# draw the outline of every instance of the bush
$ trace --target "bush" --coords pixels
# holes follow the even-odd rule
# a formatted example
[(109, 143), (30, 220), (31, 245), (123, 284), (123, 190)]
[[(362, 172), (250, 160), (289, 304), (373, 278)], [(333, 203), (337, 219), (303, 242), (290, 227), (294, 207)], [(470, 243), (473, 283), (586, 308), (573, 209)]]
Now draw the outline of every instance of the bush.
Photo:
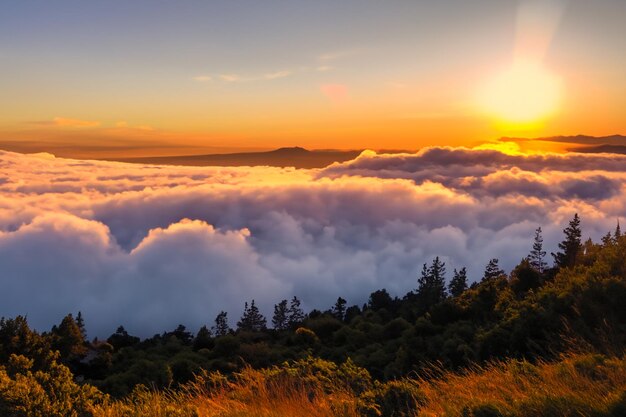
[(94, 416), (94, 407), (107, 398), (91, 385), (78, 385), (74, 382), (70, 369), (53, 361), (46, 370), (32, 371), (33, 361), (23, 356), (11, 355), (7, 368), (0, 366), (0, 415), (8, 417), (89, 417)]
[(388, 381), (380, 387), (377, 393), (376, 402), (383, 417), (406, 417), (416, 415), (421, 406), (424, 402), (424, 396), (416, 384), (406, 380)]

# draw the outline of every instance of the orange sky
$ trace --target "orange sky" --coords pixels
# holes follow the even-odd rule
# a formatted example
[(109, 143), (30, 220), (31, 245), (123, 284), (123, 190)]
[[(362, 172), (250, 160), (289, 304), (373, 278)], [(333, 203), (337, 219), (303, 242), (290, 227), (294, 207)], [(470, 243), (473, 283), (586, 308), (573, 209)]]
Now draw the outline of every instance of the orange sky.
[[(0, 148), (19, 150), (45, 150), (66, 156), (97, 157), (199, 153), (295, 146), (342, 149), (416, 149), (428, 145), (474, 145), (503, 136), (534, 137), (583, 134), (600, 136), (626, 132), (626, 30), (621, 20), (626, 14), (625, 2), (543, 1), (528, 0), (500, 2), (478, 1), (460, 5), (456, 2), (401, 2), (394, 4), (349, 1), (340, 7), (322, 3), (313, 8), (309, 5), (215, 6), (181, 3), (185, 7), (175, 8), (164, 4), (151, 8), (143, 1), (106, 8), (96, 2), (74, 11), (70, 2), (60, 2), (53, 8), (43, 2), (39, 8), (10, 5), (0, 17), (0, 88)], [(517, 70), (520, 62), (530, 62), (534, 70)]]

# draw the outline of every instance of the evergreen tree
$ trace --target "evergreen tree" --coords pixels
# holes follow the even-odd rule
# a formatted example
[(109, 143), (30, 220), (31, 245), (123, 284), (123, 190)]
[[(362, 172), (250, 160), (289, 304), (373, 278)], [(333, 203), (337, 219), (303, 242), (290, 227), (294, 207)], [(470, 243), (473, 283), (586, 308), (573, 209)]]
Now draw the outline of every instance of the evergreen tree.
[(338, 297), (337, 301), (336, 302), (331, 311), (332, 315), (339, 320), (343, 321), (345, 317), (346, 309), (346, 305), (347, 301), (341, 297)]
[(246, 301), (244, 308), (244, 312), (240, 320), (237, 324), (237, 328), (240, 330), (253, 331), (261, 331), (266, 329), (266, 319), (260, 312), (253, 299), (249, 306)]
[(501, 276), (505, 274), (504, 270), (499, 267), (499, 260), (496, 258), (492, 258), (488, 263), (486, 267), (482, 281), (487, 281), (492, 280)]
[(534, 290), (540, 287), (543, 283), (542, 275), (538, 269), (531, 264), (529, 258), (524, 258), (511, 272), (510, 287), (518, 295), (524, 294), (531, 290)]
[(566, 229), (563, 230), (565, 238), (558, 246), (561, 251), (556, 253), (551, 253), (555, 261), (555, 265), (559, 268), (571, 267), (574, 266), (581, 251), (582, 246), (581, 243), (581, 236), (582, 234), (580, 226), (580, 219), (577, 213), (576, 213)]
[(76, 319), (76, 323), (80, 330), (82, 334), (84, 339), (86, 340), (87, 336), (86, 329), (83, 316), (82, 315), (81, 311), (80, 310), (77, 314)]
[(215, 324), (212, 328), (212, 332), (217, 337), (225, 336), (230, 332), (230, 328), (228, 322), (227, 312), (222, 311), (215, 317)]
[(199, 330), (194, 340), (193, 344), (194, 350), (205, 349), (209, 349), (213, 347), (213, 342), (211, 332), (204, 324)]
[(614, 237), (615, 236), (612, 236), (610, 232), (606, 232), (608, 233), (602, 237), (601, 240), (601, 241), (604, 246), (608, 246), (613, 244), (615, 240)]
[(294, 327), (299, 324), (304, 320), (305, 316), (304, 312), (301, 307), (301, 302), (295, 295), (290, 304), (288, 316), (288, 323), (290, 327)]
[(453, 277), (449, 284), (448, 289), (449, 292), (452, 297), (457, 297), (461, 295), (468, 288), (467, 279), (467, 275), (466, 268), (464, 267), (458, 271), (454, 269)]
[(111, 345), (117, 350), (126, 347), (132, 346), (140, 342), (140, 340), (138, 337), (132, 336), (127, 332), (123, 326), (119, 326), (114, 334), (113, 334), (107, 339), (107, 343)]
[(193, 334), (187, 331), (185, 326), (181, 324), (179, 324), (175, 330), (171, 332), (168, 333), (167, 336), (173, 336), (180, 340), (184, 345), (188, 345), (192, 342), (193, 338)]
[(547, 267), (547, 263), (544, 260), (546, 253), (543, 249), (543, 243), (542, 230), (539, 226), (535, 231), (535, 235), (532, 249), (528, 257), (529, 264), (539, 273), (543, 273)]
[(367, 308), (371, 309), (375, 311), (383, 309), (390, 311), (392, 310), (394, 301), (385, 288), (373, 292), (370, 294), (367, 306)]
[(622, 235), (620, 225), (619, 220), (618, 218), (616, 228), (614, 234), (615, 241), (618, 242)]
[(274, 306), (274, 314), (272, 320), (272, 324), (274, 329), (279, 330), (284, 330), (288, 329), (289, 325), (289, 320), (288, 313), (289, 315), (288, 300), (283, 300)]
[(61, 357), (67, 361), (74, 361), (80, 359), (87, 353), (86, 342), (80, 329), (72, 315), (73, 314), (68, 314), (62, 321), (58, 327), (55, 326), (52, 331), (53, 335), (53, 349), (59, 350)]
[(445, 277), (445, 263), (441, 262), (437, 256), (433, 261), (430, 267), (428, 267), (424, 264), (418, 283), (417, 293), (416, 296), (422, 310), (426, 311), (434, 305), (444, 300), (446, 296)]

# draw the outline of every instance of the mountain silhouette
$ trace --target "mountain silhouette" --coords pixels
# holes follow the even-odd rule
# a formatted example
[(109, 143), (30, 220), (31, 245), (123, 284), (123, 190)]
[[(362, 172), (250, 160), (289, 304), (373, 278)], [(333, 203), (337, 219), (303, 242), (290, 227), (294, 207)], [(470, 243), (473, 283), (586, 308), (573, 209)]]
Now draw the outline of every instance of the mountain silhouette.
[(321, 168), (336, 162), (342, 162), (356, 158), (363, 151), (359, 150), (309, 150), (297, 147), (283, 147), (271, 151), (217, 154), (171, 156), (151, 157), (119, 158), (113, 159), (121, 162), (166, 165), (207, 166), (262, 166), (308, 168)]

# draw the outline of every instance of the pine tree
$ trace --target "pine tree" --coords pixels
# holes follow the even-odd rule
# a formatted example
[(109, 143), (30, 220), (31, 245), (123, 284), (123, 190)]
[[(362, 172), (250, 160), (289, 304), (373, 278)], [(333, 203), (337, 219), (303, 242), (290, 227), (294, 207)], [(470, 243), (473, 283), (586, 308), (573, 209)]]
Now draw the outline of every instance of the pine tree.
[(228, 324), (227, 312), (222, 311), (215, 317), (215, 324), (212, 328), (212, 332), (214, 333), (216, 337), (224, 336), (230, 332), (230, 328)]
[(87, 337), (86, 329), (83, 316), (82, 315), (81, 311), (80, 310), (77, 314), (76, 319), (76, 323), (80, 330), (82, 334), (84, 339), (88, 338)]
[(68, 314), (62, 321), (58, 327), (55, 326), (52, 331), (53, 335), (53, 348), (59, 351), (63, 360), (72, 361), (80, 359), (87, 353), (86, 342), (80, 329), (72, 315), (73, 314)]
[(283, 300), (274, 306), (274, 314), (272, 320), (272, 324), (274, 329), (279, 330), (286, 330), (289, 326), (289, 321), (288, 312), (289, 314), (288, 302), (287, 300)]
[(191, 333), (186, 330), (186, 326), (179, 324), (175, 330), (173, 331), (168, 333), (167, 336), (173, 336), (177, 338), (179, 340), (185, 345), (189, 345), (192, 341), (193, 337), (192, 333)]
[(298, 325), (304, 321), (305, 316), (304, 312), (301, 307), (301, 302), (295, 295), (291, 301), (289, 309), (288, 319), (288, 323), (290, 327), (294, 327)]
[(416, 295), (422, 309), (425, 311), (434, 305), (444, 300), (446, 296), (445, 277), (445, 263), (441, 262), (437, 256), (433, 261), (430, 267), (427, 267), (424, 263), (420, 277), (418, 280), (418, 286)]
[(582, 248), (581, 241), (581, 236), (582, 234), (580, 226), (580, 219), (577, 213), (576, 213), (566, 229), (563, 230), (565, 238), (558, 246), (561, 251), (556, 253), (551, 253), (555, 261), (555, 265), (559, 268), (571, 267), (574, 266), (580, 254)]
[(266, 319), (260, 312), (258, 308), (255, 304), (254, 298), (249, 305), (246, 301), (244, 308), (244, 312), (240, 320), (237, 324), (237, 328), (240, 330), (253, 331), (261, 331), (266, 329)]
[(207, 327), (205, 324), (199, 330), (197, 334), (194, 339), (193, 344), (194, 350), (205, 349), (209, 349), (213, 347), (213, 343), (211, 331)]
[(546, 253), (543, 249), (543, 242), (542, 231), (541, 227), (538, 227), (535, 232), (535, 234), (533, 246), (528, 258), (530, 266), (540, 273), (543, 273), (547, 267), (547, 263), (544, 260)]
[(468, 288), (467, 279), (467, 275), (466, 268), (464, 267), (458, 271), (454, 269), (453, 277), (449, 284), (448, 289), (449, 292), (452, 297), (457, 297), (461, 295)]
[(616, 228), (614, 234), (615, 241), (618, 242), (622, 235), (620, 225), (619, 220), (618, 218)]
[(504, 270), (499, 267), (499, 260), (496, 258), (492, 258), (488, 263), (485, 270), (484, 275), (482, 280), (487, 281), (495, 279), (505, 274)]
[(346, 307), (346, 305), (347, 301), (341, 297), (338, 297), (337, 301), (336, 302), (331, 311), (332, 315), (339, 320), (343, 321), (345, 317)]

